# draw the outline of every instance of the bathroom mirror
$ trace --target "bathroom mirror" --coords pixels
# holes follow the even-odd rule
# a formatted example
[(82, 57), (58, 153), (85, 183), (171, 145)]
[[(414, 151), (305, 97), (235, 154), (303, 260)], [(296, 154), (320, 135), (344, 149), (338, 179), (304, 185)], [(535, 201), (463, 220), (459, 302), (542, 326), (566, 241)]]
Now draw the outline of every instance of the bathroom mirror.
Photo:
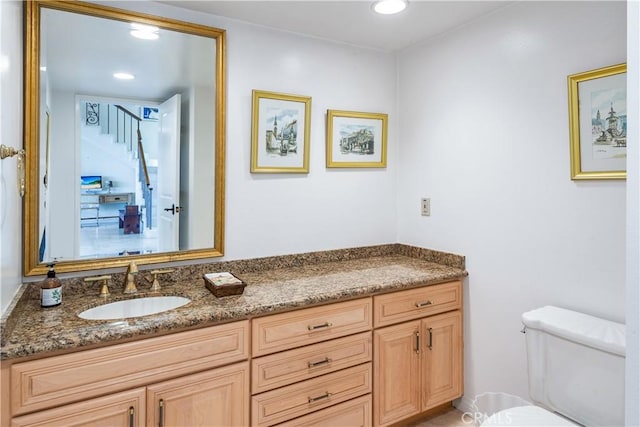
[(139, 265), (222, 256), (224, 237), (225, 57), (225, 30), (93, 4), (73, 1), (25, 1), (25, 106), (26, 192), (24, 200), (24, 272), (26, 276), (44, 274), (48, 263), (55, 262), (57, 272), (67, 272), (109, 268), (127, 265), (133, 258)]

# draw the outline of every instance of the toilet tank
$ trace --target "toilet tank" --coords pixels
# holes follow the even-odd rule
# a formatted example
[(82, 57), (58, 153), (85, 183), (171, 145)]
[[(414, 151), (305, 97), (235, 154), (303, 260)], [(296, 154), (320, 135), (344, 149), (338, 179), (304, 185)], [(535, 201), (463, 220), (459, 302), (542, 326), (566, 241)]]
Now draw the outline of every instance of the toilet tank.
[(624, 426), (624, 376), (625, 354), (625, 325), (566, 309), (550, 306), (523, 313), (522, 318), (525, 328), (530, 398), (536, 403), (587, 426)]

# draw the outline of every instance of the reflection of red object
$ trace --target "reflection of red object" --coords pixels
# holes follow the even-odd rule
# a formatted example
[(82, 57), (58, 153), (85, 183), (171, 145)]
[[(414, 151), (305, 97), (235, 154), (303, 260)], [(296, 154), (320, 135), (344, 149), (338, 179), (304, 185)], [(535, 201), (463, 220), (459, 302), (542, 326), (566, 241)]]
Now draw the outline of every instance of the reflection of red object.
[(139, 234), (140, 230), (141, 214), (138, 209), (139, 209), (138, 205), (128, 205), (123, 209), (119, 209), (119, 228), (123, 228), (123, 234)]

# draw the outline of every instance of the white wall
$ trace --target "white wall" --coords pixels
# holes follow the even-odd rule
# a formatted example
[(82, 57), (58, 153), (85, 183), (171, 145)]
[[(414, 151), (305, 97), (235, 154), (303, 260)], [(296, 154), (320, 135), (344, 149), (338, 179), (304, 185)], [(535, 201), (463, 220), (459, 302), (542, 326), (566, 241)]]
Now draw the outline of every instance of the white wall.
[(627, 8), (627, 18), (628, 34), (627, 38), (628, 66), (628, 93), (636, 95), (628, 98), (629, 136), (627, 194), (627, 252), (626, 260), (627, 264), (626, 291), (626, 330), (627, 334), (626, 371), (626, 387), (625, 391), (626, 407), (626, 426), (640, 426), (640, 291), (639, 287), (640, 279), (640, 251), (639, 247), (640, 235), (640, 106), (640, 50), (640, 1), (629, 1)]
[[(518, 332), (520, 312), (547, 303), (572, 307), (619, 320), (624, 320), (624, 242), (625, 182), (571, 182), (569, 176), (566, 75), (624, 61), (624, 6), (599, 3), (519, 3), (422, 46), (400, 54), (398, 94), (395, 56), (282, 33), (147, 2), (137, 2), (132, 5), (141, 11), (228, 28), (228, 47), (226, 260), (399, 241), (466, 254), (470, 275), (466, 296), (466, 397), (489, 389), (526, 395), (523, 338)], [(269, 90), (312, 96), (311, 166), (309, 175), (250, 175), (251, 89)], [(390, 113), (388, 168), (378, 170), (329, 170), (324, 167), (324, 116), (327, 108)], [(2, 143), (21, 146), (22, 128), (22, 3), (0, 1), (2, 47), (1, 78)], [(21, 269), (21, 209), (16, 189), (14, 161), (4, 160), (0, 163), (1, 311), (6, 308), (19, 285)], [(629, 241), (636, 280), (628, 277), (628, 309), (636, 325), (635, 360), (638, 356), (637, 238)], [(637, 365), (628, 371), (635, 381), (627, 391), (627, 409), (638, 423), (637, 378)], [(430, 218), (419, 217), (418, 199), (431, 196), (433, 212)], [(630, 194), (629, 218), (638, 218), (638, 195)], [(638, 150), (631, 159), (637, 170)]]
[[(22, 58), (22, 3), (18, 1), (0, 1), (0, 143), (17, 148), (22, 148), (22, 112), (23, 69)], [(0, 160), (0, 313), (4, 311), (20, 285), (22, 276), (22, 243), (21, 234), (22, 212), (22, 202), (17, 189), (16, 158)]]
[[(397, 167), (397, 149), (399, 142), (396, 130), (396, 79), (395, 56), (268, 31), (253, 27), (238, 28), (234, 25), (228, 29), (229, 52), (227, 158), (226, 253), (229, 258), (251, 257), (369, 245), (396, 241), (395, 175)], [(311, 123), (310, 174), (304, 175), (250, 174), (251, 89), (257, 89), (311, 96)], [(388, 165), (386, 169), (339, 170), (325, 168), (325, 118), (327, 108), (371, 112), (385, 112), (389, 114)]]
[[(395, 55), (357, 48), (246, 24), (236, 21), (145, 2), (135, 2), (130, 5), (138, 10), (227, 29), (227, 126), (225, 259), (246, 258), (396, 242), (395, 176), (397, 167), (396, 61)], [(310, 174), (253, 174), (249, 173), (251, 137), (251, 93), (253, 89), (312, 96), (310, 162)], [(371, 112), (385, 112), (389, 114), (388, 165), (386, 169), (339, 170), (325, 168), (325, 118), (327, 108)]]
[(180, 248), (201, 249), (213, 246), (214, 223), (208, 215), (202, 215), (203, 212), (211, 212), (215, 203), (211, 185), (216, 167), (213, 161), (215, 157), (215, 148), (213, 144), (206, 143), (215, 133), (215, 123), (211, 118), (215, 116), (215, 87), (202, 87), (190, 88), (188, 97), (183, 97), (182, 113), (184, 126), (182, 126), (183, 137), (180, 149), (181, 157), (181, 182), (180, 205), (187, 208), (180, 216)]
[(71, 208), (79, 205), (79, 192), (80, 158), (75, 154), (80, 147), (76, 140), (76, 101), (73, 93), (52, 91), (51, 96), (50, 110), (51, 114), (50, 131), (50, 146), (55, 148), (50, 150), (49, 183), (49, 195), (51, 202), (49, 206), (49, 215), (46, 228), (46, 248), (49, 259), (67, 260), (76, 258), (79, 253), (79, 230), (76, 225), (80, 223), (79, 218), (80, 214), (79, 209)]
[[(625, 296), (625, 182), (574, 182), (570, 180), (567, 84), (567, 75), (626, 61), (625, 3), (602, 2), (519, 2), (430, 42), (404, 51), (399, 58), (400, 143), (398, 193), (398, 241), (465, 254), (470, 275), (465, 296), (465, 405), (481, 392), (496, 391), (528, 396), (524, 345), (520, 320), (520, 313), (549, 303), (624, 322)], [(431, 197), (432, 217), (419, 216), (419, 197)]]
[[(396, 55), (362, 49), (262, 28), (231, 20), (150, 2), (131, 2), (126, 5), (135, 10), (227, 29), (227, 126), (225, 259), (237, 259), (395, 242), (396, 208), (394, 202), (397, 140), (396, 131)], [(312, 96), (310, 162), (310, 174), (250, 174), (251, 116), (251, 93), (254, 89)], [(388, 164), (387, 169), (337, 170), (325, 169), (325, 116), (327, 108), (371, 112), (389, 113)], [(7, 235), (19, 241), (21, 225), (19, 215), (6, 231)], [(17, 286), (4, 288), (10, 295), (2, 299), (0, 307), (6, 308)], [(20, 68), (22, 58), (18, 45), (11, 54), (11, 58)], [(16, 252), (18, 262), (8, 261), (6, 265), (20, 271), (20, 252)], [(15, 97), (5, 98), (15, 107), (22, 90)], [(22, 16), (12, 18), (12, 25), (21, 24)], [(14, 7), (21, 9), (19, 2)]]

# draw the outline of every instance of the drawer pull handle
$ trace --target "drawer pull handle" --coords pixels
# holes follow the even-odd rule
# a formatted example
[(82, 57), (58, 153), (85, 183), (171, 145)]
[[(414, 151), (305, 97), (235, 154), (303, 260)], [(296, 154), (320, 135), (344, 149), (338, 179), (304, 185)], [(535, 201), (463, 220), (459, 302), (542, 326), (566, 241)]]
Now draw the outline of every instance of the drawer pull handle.
[(308, 401), (309, 405), (311, 403), (317, 402), (317, 401), (330, 398), (333, 395), (328, 391), (324, 393), (326, 394), (316, 397), (310, 397), (309, 396)]
[(332, 323), (326, 322), (325, 323), (317, 325), (308, 325), (308, 330), (311, 331), (324, 328), (328, 328), (332, 326)]
[(415, 306), (418, 308), (420, 308), (431, 305), (434, 303), (430, 300), (426, 300), (428, 301), (419, 302), (415, 303)]
[(311, 368), (331, 363), (332, 361), (330, 358), (326, 357), (323, 360), (315, 362), (308, 362), (308, 368)]

